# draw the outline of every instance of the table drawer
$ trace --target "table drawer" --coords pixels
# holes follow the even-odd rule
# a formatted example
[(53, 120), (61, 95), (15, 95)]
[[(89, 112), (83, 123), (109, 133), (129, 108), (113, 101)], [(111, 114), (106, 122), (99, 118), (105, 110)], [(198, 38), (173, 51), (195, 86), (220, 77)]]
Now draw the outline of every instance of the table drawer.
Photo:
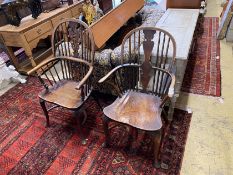
[(80, 14), (82, 9), (82, 5), (77, 5), (79, 6), (75, 6), (75, 7), (71, 9), (72, 17), (76, 17), (75, 18), (79, 17)]
[(52, 24), (54, 28), (61, 20), (62, 20), (66, 18), (72, 18), (72, 15), (70, 10), (57, 16), (52, 19)]
[(25, 36), (28, 42), (29, 42), (35, 39), (45, 33), (52, 30), (52, 25), (50, 21), (48, 21), (44, 23), (26, 32), (25, 31)]

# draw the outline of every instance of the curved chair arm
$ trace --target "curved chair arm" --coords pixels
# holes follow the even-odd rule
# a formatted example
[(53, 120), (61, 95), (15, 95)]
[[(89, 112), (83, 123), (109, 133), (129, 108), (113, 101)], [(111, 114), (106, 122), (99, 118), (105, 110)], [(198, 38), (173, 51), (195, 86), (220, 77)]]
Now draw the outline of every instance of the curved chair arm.
[(116, 67), (113, 69), (98, 81), (98, 83), (102, 83), (106, 81), (110, 76), (120, 69), (126, 67), (139, 67), (139, 65), (137, 64), (122, 64), (124, 65), (120, 65)]
[(92, 64), (84, 60), (77, 58), (65, 56), (60, 56), (58, 57), (54, 57), (43, 62), (38, 65), (28, 72), (29, 75), (31, 75), (35, 72), (42, 68), (51, 62), (56, 61), (60, 61), (58, 60), (64, 59), (76, 62), (83, 63), (89, 66), (90, 67), (92, 67)]
[[(57, 61), (57, 62), (61, 60), (67, 60), (80, 63), (87, 64), (85, 65), (89, 66), (89, 69), (87, 73), (79, 83), (77, 87), (76, 88), (76, 89), (80, 89), (83, 85), (88, 79), (91, 75), (93, 71), (93, 65), (90, 63), (84, 60), (78, 58), (63, 56), (58, 56), (60, 57), (55, 57), (45, 61), (38, 65), (28, 72), (29, 75), (33, 74), (33, 73), (38, 71), (40, 69), (52, 62)], [(39, 74), (38, 76), (40, 76)]]

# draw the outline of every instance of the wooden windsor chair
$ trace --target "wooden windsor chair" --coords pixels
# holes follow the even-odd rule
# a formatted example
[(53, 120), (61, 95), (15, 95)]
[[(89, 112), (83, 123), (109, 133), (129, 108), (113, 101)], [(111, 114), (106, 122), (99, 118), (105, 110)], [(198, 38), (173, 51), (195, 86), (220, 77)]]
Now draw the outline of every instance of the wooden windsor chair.
[[(47, 125), (48, 127), (50, 125), (48, 112), (53, 109), (60, 106), (74, 111), (74, 114), (77, 118), (77, 129), (80, 135), (83, 144), (85, 144), (86, 140), (81, 130), (81, 126), (85, 121), (87, 117), (86, 111), (83, 104), (85, 103), (91, 94), (93, 87), (92, 89), (91, 75), (93, 70), (94, 48), (94, 43), (92, 34), (87, 25), (83, 22), (79, 20), (71, 19), (67, 19), (60, 22), (55, 28), (53, 32), (52, 39), (52, 47), (54, 58), (48, 60), (39, 65), (31, 70), (29, 74), (37, 73), (36, 74), (44, 87), (44, 90), (39, 94), (40, 104), (43, 110), (46, 117)], [(48, 109), (46, 108), (46, 102), (53, 104), (55, 105)], [(84, 120), (79, 115), (80, 111), (84, 114)]]
[[(164, 135), (163, 126), (169, 122), (165, 114), (164, 116), (164, 125), (161, 116), (165, 103), (174, 95), (175, 76), (171, 73), (175, 60), (175, 56), (176, 46), (174, 38), (167, 32), (159, 28), (145, 27), (139, 27), (128, 33), (123, 40), (121, 54), (122, 64), (116, 67), (100, 80), (99, 83), (109, 83), (118, 93), (118, 98), (110, 105), (104, 108), (103, 112), (104, 130), (106, 138), (105, 146), (109, 146), (110, 141), (109, 126), (109, 121), (115, 121), (130, 126), (129, 141), (126, 149), (132, 148), (133, 142), (131, 142), (137, 138), (137, 128), (148, 132), (153, 135), (154, 145), (154, 165), (156, 168), (160, 167), (159, 153), (161, 145), (161, 140)], [(167, 168), (165, 165), (163, 168)]]

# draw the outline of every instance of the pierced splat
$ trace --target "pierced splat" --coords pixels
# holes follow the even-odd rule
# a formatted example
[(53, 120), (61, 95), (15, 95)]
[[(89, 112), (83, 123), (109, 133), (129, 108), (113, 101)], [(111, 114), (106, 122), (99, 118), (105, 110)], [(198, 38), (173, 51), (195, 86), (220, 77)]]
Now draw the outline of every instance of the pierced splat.
[(89, 62), (93, 62), (94, 57), (91, 52), (91, 50), (94, 50), (94, 45), (93, 37), (90, 30), (86, 25), (85, 23), (81, 21), (77, 22), (77, 20), (73, 19), (65, 19), (57, 26), (54, 32), (54, 35), (52, 39), (53, 47), (52, 47), (54, 55), (54, 56), (58, 57), (59, 56), (70, 56), (88, 61)]
[(156, 31), (143, 31), (145, 36), (145, 41), (143, 41), (143, 48), (145, 59), (142, 65), (141, 64), (142, 72), (142, 76), (141, 74), (142, 80), (142, 84), (143, 90), (146, 90), (148, 85), (151, 78), (152, 65), (150, 61), (152, 60), (150, 60), (152, 53), (152, 51), (154, 46), (154, 42), (152, 40), (154, 36), (155, 32)]
[(76, 23), (71, 22), (69, 25), (69, 30), (68, 28), (69, 34), (69, 36), (72, 47), (74, 51), (74, 55), (75, 57), (79, 57), (79, 50), (80, 44), (82, 40), (82, 31), (81, 26), (76, 24)]

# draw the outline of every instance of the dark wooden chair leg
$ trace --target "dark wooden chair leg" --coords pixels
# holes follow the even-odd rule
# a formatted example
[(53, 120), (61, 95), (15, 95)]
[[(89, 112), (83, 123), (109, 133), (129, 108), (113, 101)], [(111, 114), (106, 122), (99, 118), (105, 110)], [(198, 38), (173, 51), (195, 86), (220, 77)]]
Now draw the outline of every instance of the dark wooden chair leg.
[(110, 144), (110, 138), (108, 126), (110, 119), (106, 116), (103, 114), (103, 124), (105, 136), (105, 142), (103, 146), (105, 147), (109, 147), (110, 146), (109, 142)]
[(84, 117), (83, 118), (81, 124), (82, 125), (84, 125), (86, 122), (87, 118), (87, 114), (85, 109), (81, 110), (81, 112), (82, 112)]
[(133, 154), (133, 155), (137, 153), (137, 148), (136, 148), (134, 143), (138, 142), (137, 141), (138, 136), (138, 132), (137, 128), (131, 127), (130, 126), (129, 136), (128, 143), (126, 149), (129, 154)]
[(73, 112), (75, 113), (74, 114), (77, 122), (76, 121), (77, 125), (77, 132), (79, 135), (80, 136), (82, 145), (86, 145), (87, 144), (87, 140), (84, 136), (82, 129), (82, 125), (86, 117), (84, 113), (84, 119), (82, 119), (81, 115), (80, 117), (80, 112), (82, 112), (78, 110)]
[(133, 141), (133, 129), (130, 125), (129, 129), (129, 133), (127, 145), (126, 144), (125, 151), (129, 153), (130, 153), (130, 149)]
[(160, 164), (161, 166), (159, 159), (160, 146), (161, 142), (161, 130), (157, 130), (159, 131), (154, 131), (153, 133), (154, 149), (154, 162), (153, 166), (156, 168), (160, 168)]
[(92, 96), (95, 101), (101, 110), (102, 112), (103, 110), (103, 109), (97, 97), (93, 92), (92, 95)]
[[(165, 125), (164, 125), (160, 131), (161, 132), (163, 132), (159, 135), (161, 135), (161, 139), (159, 147), (159, 152), (162, 148), (162, 141), (164, 140), (166, 132), (167, 126), (169, 126), (169, 124)], [(169, 165), (165, 163), (161, 162), (161, 168), (167, 170), (169, 167)]]
[(43, 110), (44, 114), (46, 118), (46, 127), (49, 127), (50, 125), (48, 112), (46, 108), (45, 101), (42, 99), (40, 99), (40, 104)]

